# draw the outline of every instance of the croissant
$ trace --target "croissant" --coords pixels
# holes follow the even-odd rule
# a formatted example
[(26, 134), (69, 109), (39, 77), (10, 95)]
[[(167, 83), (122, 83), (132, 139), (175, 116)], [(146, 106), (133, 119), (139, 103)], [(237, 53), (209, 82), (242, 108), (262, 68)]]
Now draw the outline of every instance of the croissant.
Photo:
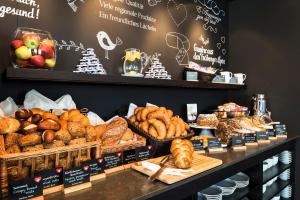
[(193, 158), (193, 154), (194, 150), (191, 142), (187, 140), (176, 139), (172, 141), (171, 148), (170, 150), (174, 159), (174, 163), (177, 168), (184, 169), (190, 168), (192, 164)]

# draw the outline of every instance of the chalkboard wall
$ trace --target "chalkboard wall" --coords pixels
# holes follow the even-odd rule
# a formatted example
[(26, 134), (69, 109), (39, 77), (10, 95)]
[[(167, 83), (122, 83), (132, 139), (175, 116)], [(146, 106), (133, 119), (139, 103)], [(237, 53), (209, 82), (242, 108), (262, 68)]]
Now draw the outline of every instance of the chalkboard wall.
[[(205, 66), (212, 66), (226, 69), (228, 57), (228, 35), (227, 2), (222, 0), (192, 0), (188, 1), (174, 0), (163, 1), (159, 0), (144, 0), (140, 1), (126, 0), (88, 0), (84, 1), (76, 0), (43, 0), (23, 1), (10, 1), (0, 0), (0, 64), (2, 72), (10, 63), (8, 50), (12, 34), (17, 27), (30, 27), (49, 31), (58, 43), (58, 58), (55, 70), (74, 71), (86, 49), (92, 49), (101, 64), (108, 74), (119, 76), (123, 73), (122, 67), (123, 63), (124, 50), (130, 48), (139, 48), (148, 58), (158, 54), (159, 61), (163, 66), (172, 79), (181, 79), (184, 66), (191, 60)], [(3, 77), (1, 84), (1, 100), (11, 95), (18, 103), (22, 103), (23, 97), (28, 90), (33, 88), (54, 99), (65, 93), (70, 93), (80, 106), (92, 107), (98, 111), (104, 111), (107, 116), (111, 115), (111, 110), (131, 101), (142, 103), (146, 101), (156, 101), (155, 103), (169, 106), (181, 113), (183, 103), (195, 102), (200, 104), (200, 111), (209, 107), (224, 102), (227, 97), (227, 91), (202, 91), (183, 89), (173, 89), (168, 91), (164, 88), (156, 89), (152, 88), (111, 86), (93, 86), (85, 84), (62, 84), (10, 81)], [(103, 106), (111, 101), (112, 106)], [(149, 63), (143, 72), (149, 70)], [(16, 16), (23, 12), (23, 16)]]

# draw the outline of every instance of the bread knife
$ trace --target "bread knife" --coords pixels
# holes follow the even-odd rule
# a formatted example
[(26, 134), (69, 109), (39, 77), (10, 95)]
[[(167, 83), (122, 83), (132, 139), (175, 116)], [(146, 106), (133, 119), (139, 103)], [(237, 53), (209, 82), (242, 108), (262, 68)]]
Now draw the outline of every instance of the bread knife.
[(160, 168), (159, 170), (155, 172), (155, 173), (148, 178), (150, 181), (154, 181), (157, 177), (159, 177), (164, 170), (165, 170), (166, 166), (165, 164), (169, 161), (170, 157), (169, 155), (165, 157), (160, 161), (160, 162), (159, 164)]

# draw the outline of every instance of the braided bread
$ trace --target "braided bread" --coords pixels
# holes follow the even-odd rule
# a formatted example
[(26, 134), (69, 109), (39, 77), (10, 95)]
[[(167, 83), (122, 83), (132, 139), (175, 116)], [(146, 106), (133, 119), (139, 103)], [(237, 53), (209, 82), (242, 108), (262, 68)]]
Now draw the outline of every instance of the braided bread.
[(170, 150), (174, 159), (174, 163), (177, 168), (184, 169), (190, 168), (192, 164), (193, 156), (194, 149), (191, 142), (187, 140), (176, 139), (172, 141), (171, 149)]

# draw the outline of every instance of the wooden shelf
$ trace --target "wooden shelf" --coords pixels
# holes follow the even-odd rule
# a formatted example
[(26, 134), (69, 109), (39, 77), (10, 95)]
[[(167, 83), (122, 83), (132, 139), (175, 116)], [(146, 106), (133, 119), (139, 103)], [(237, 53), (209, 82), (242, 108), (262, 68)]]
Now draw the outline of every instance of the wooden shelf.
[(121, 85), (147, 86), (160, 87), (166, 87), (189, 88), (216, 89), (241, 89), (246, 87), (239, 85), (221, 84), (212, 83), (196, 82), (192, 82), (181, 80), (168, 80), (152, 79), (129, 77), (116, 76), (102, 75), (93, 75), (81, 73), (76, 73), (64, 71), (52, 70), (45, 70), (25, 69), (21, 69), (10, 67), (6, 67), (6, 79), (17, 80), (44, 81), (57, 82), (83, 83), (96, 84)]

